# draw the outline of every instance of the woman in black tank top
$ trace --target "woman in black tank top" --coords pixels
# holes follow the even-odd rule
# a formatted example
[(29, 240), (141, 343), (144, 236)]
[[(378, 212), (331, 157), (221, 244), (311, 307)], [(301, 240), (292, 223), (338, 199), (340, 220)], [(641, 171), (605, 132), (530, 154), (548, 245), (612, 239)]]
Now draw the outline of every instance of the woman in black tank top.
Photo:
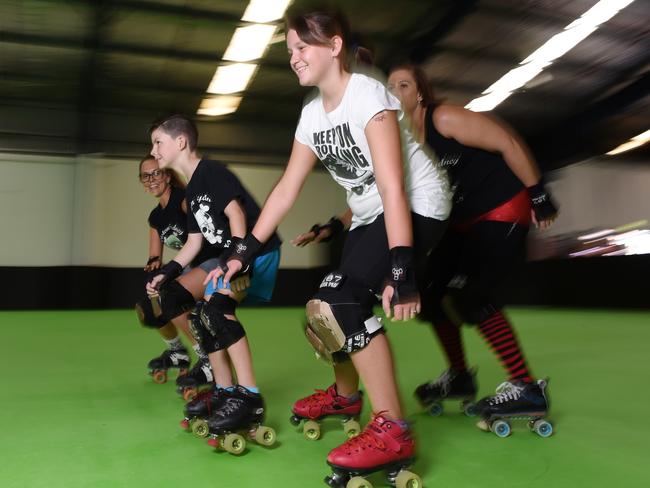
[[(526, 235), (531, 221), (541, 229), (547, 228), (557, 216), (557, 210), (541, 181), (541, 174), (527, 146), (514, 131), (494, 118), (434, 100), (425, 74), (419, 67), (407, 64), (392, 68), (388, 81), (389, 89), (401, 100), (403, 111), (409, 115), (414, 136), (435, 151), (441, 164), (448, 169), (455, 194), (450, 226), (438, 248), (431, 254), (428, 266), (430, 273), (429, 295), (423, 297), (423, 316), (431, 322), (447, 356), (449, 367), (438, 379), (420, 385), (415, 392), (421, 403), (437, 415), (442, 411), (441, 401), (446, 398), (461, 399), (468, 410), (474, 410), (484, 418), (485, 426), (490, 427), (499, 419), (520, 415), (534, 417), (542, 423), (549, 406), (545, 394), (546, 381), (534, 379), (527, 365), (511, 324), (502, 312), (503, 305), (495, 292), (509, 271), (524, 256)], [(477, 393), (474, 371), (468, 369), (459, 326), (463, 323), (475, 325), (499, 358), (508, 375), (508, 393), (485, 398), (469, 409)], [(549, 435), (552, 430), (545, 429), (539, 435)]]

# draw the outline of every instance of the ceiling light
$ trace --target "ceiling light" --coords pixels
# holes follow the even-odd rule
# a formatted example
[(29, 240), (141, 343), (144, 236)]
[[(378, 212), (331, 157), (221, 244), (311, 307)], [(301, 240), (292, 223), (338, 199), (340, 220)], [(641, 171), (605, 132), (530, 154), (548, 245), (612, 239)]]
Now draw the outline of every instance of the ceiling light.
[(243, 62), (255, 60), (262, 58), (271, 40), (276, 29), (275, 25), (255, 24), (237, 28), (223, 57), (224, 60), (230, 61)]
[(527, 84), (554, 61), (565, 54), (597, 29), (599, 25), (611, 18), (622, 9), (632, 3), (635, 0), (601, 0), (579, 18), (572, 22), (561, 32), (555, 35), (520, 63), (518, 67), (508, 72), (483, 92), (484, 96), (473, 100), (464, 107), (470, 110), (477, 111), (486, 111), (491, 110), (506, 99), (514, 92)]
[(241, 20), (248, 22), (263, 23), (271, 22), (282, 18), (287, 8), (292, 0), (251, 0)]
[(230, 94), (244, 91), (257, 68), (257, 64), (239, 63), (219, 66), (208, 87), (207, 92), (214, 94)]
[(624, 152), (628, 151), (635, 148), (643, 145), (650, 141), (650, 130), (648, 130), (632, 138), (628, 141), (620, 145), (614, 149), (606, 153), (608, 155), (615, 155)]
[(213, 97), (206, 98), (202, 101), (197, 113), (198, 115), (213, 116), (220, 116), (232, 113), (236, 111), (242, 99), (242, 96), (228, 96), (221, 95)]

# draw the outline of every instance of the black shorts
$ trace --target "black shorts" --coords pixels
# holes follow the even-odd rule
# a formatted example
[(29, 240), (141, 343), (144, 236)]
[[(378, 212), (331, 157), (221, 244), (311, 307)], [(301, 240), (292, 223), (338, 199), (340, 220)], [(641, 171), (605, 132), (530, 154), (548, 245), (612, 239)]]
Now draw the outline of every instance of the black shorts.
[[(341, 264), (339, 269), (342, 273), (352, 277), (366, 285), (376, 294), (381, 293), (390, 271), (390, 260), (387, 233), (383, 213), (372, 223), (365, 226), (358, 227), (348, 233), (343, 250)], [(412, 213), (412, 218), (416, 276), (421, 284), (425, 283), (425, 274), (418, 271), (425, 266), (427, 256), (440, 240), (446, 227), (446, 222)]]
[(501, 286), (516, 266), (524, 260), (529, 227), (508, 222), (488, 221), (479, 221), (466, 230), (460, 231), (451, 225), (429, 258), (426, 265), (426, 274), (428, 283), (423, 299), (425, 309), (438, 304), (449, 288), (463, 288), (472, 294), (472, 302), (492, 305), (496, 308), (502, 308), (503, 304), (499, 292)]

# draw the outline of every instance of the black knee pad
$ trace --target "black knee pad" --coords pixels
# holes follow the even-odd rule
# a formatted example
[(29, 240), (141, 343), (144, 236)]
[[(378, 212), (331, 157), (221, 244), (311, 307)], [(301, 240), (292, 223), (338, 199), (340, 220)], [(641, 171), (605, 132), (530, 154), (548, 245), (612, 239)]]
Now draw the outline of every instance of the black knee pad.
[(383, 326), (373, 314), (372, 307), (376, 303), (376, 299), (371, 289), (360, 282), (339, 272), (332, 272), (324, 278), (319, 289), (307, 306), (307, 311), (309, 322), (307, 333), (308, 339), (320, 355), (324, 352), (335, 356), (329, 358), (341, 363), (339, 358), (345, 359), (340, 353), (350, 353), (365, 348), (373, 337), (384, 332)]
[(245, 336), (245, 332), (239, 321), (227, 318), (226, 315), (234, 315), (237, 304), (235, 300), (225, 295), (214, 293), (208, 302), (201, 302), (197, 304), (196, 311), (191, 314), (191, 326), (197, 340), (206, 353), (210, 353), (228, 348)]
[(447, 316), (451, 316), (456, 315), (462, 323), (473, 325), (481, 323), (497, 311), (500, 307), (493, 303), (481, 293), (469, 286), (461, 288), (449, 288), (447, 296), (443, 303), (443, 309)]
[(157, 318), (153, 312), (150, 300), (146, 299), (138, 302), (135, 306), (135, 311), (142, 326), (150, 328), (160, 329), (168, 322), (158, 317)]
[(173, 280), (164, 284), (160, 290), (160, 299), (162, 314), (160, 318), (166, 322), (171, 320), (194, 308), (196, 301), (190, 292), (186, 289), (176, 280)]

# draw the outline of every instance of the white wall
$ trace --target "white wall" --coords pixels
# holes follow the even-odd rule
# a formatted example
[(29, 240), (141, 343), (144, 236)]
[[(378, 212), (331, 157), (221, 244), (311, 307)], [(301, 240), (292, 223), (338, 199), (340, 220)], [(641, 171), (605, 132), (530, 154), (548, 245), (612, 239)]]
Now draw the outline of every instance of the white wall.
[(53, 266), (66, 265), (71, 262), (72, 244), (72, 220), (74, 177), (74, 159), (15, 156), (0, 155), (0, 228), (2, 232), (0, 251), (0, 266)]
[[(0, 217), (8, 240), (2, 247), (0, 266), (55, 265), (93, 265), (117, 267), (143, 266), (148, 252), (148, 233), (147, 216), (156, 203), (154, 199), (145, 193), (137, 179), (138, 161), (107, 159), (95, 156), (80, 156), (73, 160), (0, 154)], [(303, 268), (327, 264), (327, 246), (311, 246), (305, 249), (294, 248), (288, 242), (294, 235), (307, 229), (317, 221), (324, 222), (345, 208), (344, 193), (326, 173), (314, 172), (309, 178), (297, 203), (279, 229), (284, 240), (281, 268)], [(240, 165), (229, 165), (261, 205), (281, 173), (281, 168), (252, 167)], [(166, 258), (172, 256), (167, 249)]]
[(560, 205), (560, 214), (553, 226), (547, 232), (550, 236), (595, 228), (612, 228), (640, 220), (650, 220), (650, 166), (646, 164), (633, 164), (619, 160), (594, 159), (563, 168), (552, 173), (550, 186), (553, 195)]

